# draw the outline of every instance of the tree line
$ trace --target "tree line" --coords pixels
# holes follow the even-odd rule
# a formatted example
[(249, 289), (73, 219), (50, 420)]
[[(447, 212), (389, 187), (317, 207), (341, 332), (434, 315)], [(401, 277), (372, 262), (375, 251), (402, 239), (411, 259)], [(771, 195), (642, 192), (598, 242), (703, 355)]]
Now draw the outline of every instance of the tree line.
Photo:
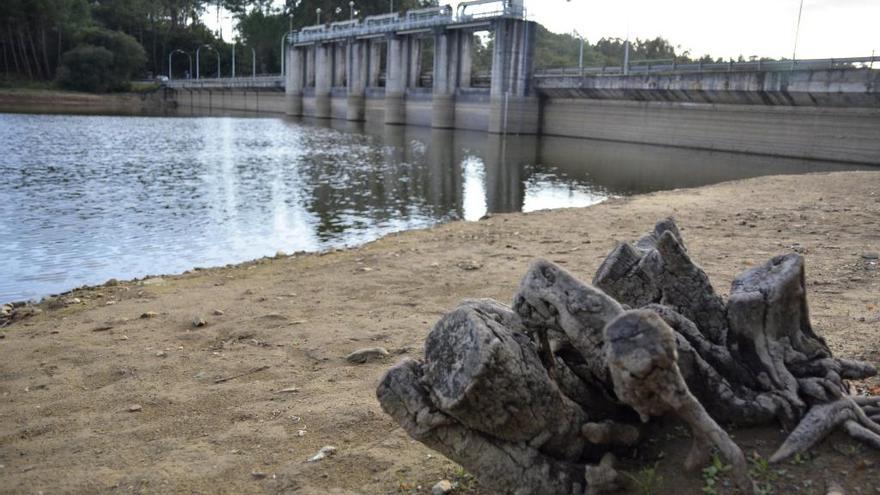
[[(235, 49), (239, 74), (248, 73), (255, 64), (258, 73), (280, 73), (282, 36), (291, 28), (298, 29), (316, 22), (315, 8), (322, 8), (322, 22), (346, 21), (351, 14), (348, 3), (341, 0), (288, 0), (284, 6), (275, 8), (273, 0), (1, 0), (0, 5), (0, 77), (13, 83), (27, 81), (57, 81), (65, 88), (98, 91), (125, 90), (130, 80), (169, 74), (168, 59), (171, 54), (173, 77), (185, 77), (195, 62), (195, 51), (201, 47), (199, 72), (214, 75), (218, 71), (217, 56), (219, 52), (221, 75), (230, 75), (232, 54)], [(228, 43), (205, 25), (203, 18), (221, 6), (233, 16), (237, 32), (234, 42)], [(362, 16), (389, 12), (389, 0), (356, 0), (357, 15)], [(401, 11), (436, 4), (436, 0), (394, 0), (394, 10)]]

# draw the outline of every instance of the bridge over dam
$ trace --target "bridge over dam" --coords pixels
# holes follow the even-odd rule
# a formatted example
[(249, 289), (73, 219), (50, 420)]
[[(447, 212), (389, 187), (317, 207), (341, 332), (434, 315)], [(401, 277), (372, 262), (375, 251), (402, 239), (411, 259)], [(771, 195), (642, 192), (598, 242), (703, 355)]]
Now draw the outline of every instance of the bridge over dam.
[[(526, 18), (521, 0), (479, 0), (461, 3), (456, 13), (446, 6), (315, 26), (287, 34), (283, 76), (175, 80), (167, 82), (167, 97), (175, 100), (179, 109), (195, 113), (245, 111), (321, 119), (338, 119), (377, 125), (411, 125), (483, 131), (501, 134), (541, 134), (880, 165), (880, 58), (862, 58), (711, 64), (635, 63), (624, 68), (576, 68), (534, 71), (536, 25)], [(475, 35), (493, 33), (491, 69), (483, 73), (474, 71), (473, 60)]]

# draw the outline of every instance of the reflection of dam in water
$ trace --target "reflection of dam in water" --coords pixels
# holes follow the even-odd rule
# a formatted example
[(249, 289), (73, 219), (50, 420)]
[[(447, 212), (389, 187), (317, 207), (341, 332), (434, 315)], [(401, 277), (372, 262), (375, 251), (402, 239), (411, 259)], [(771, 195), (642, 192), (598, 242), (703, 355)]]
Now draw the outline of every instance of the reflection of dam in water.
[(412, 184), (427, 203), (435, 206), (437, 211), (456, 212), (464, 219), (474, 220), (486, 213), (529, 211), (549, 208), (587, 206), (601, 201), (610, 196), (629, 195), (680, 188), (694, 187), (757, 176), (865, 169), (872, 169), (867, 166), (723, 152), (548, 136), (505, 136), (475, 132), (396, 126), (365, 126), (356, 123), (320, 120), (308, 123), (348, 132), (364, 132), (383, 142), (387, 151), (386, 159), (399, 163), (422, 164), (423, 170)]
[(498, 134), (324, 120), (310, 126), (282, 119), (100, 117), (0, 115), (0, 148), (7, 150), (0, 165), (8, 200), (0, 203), (0, 239), (16, 239), (0, 245), (0, 259), (7, 260), (7, 276), (0, 280), (0, 302), (42, 296), (87, 283), (183, 271), (196, 266), (216, 266), (285, 252), (314, 251), (369, 242), (389, 233), (422, 228), (453, 219), (476, 220), (489, 213), (592, 205), (610, 196), (694, 186), (757, 175), (852, 169), (858, 167), (769, 157), (551, 137), (503, 137)]

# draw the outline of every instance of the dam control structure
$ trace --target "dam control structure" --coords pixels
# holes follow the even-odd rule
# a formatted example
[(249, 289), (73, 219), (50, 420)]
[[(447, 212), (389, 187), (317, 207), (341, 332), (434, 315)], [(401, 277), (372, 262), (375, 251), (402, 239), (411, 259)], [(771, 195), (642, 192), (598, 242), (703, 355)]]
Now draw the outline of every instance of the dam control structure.
[[(462, 3), (455, 13), (449, 5), (410, 11), (403, 15), (396, 13), (309, 27), (288, 36), (285, 82), (286, 113), (290, 115), (430, 126), (436, 128), (455, 128), (533, 134), (538, 132), (538, 99), (531, 86), (536, 25), (526, 19), (522, 1), (477, 0)], [(489, 88), (473, 87), (473, 37), (480, 31), (492, 33), (493, 47)], [(431, 48), (430, 65), (426, 67), (425, 50)]]
[[(288, 33), (284, 41), (284, 74), (272, 76), (173, 80), (166, 83), (166, 97), (174, 100), (179, 110), (197, 113), (257, 112), (376, 125), (411, 125), (506, 134), (536, 134), (662, 145), (880, 165), (880, 57), (833, 59), (680, 64), (675, 61), (635, 61), (623, 67), (534, 69), (538, 26), (528, 20), (522, 0), (475, 0), (460, 3), (457, 9), (443, 6), (317, 25)], [(491, 61), (476, 69), (474, 62), (475, 45), (491, 39)]]

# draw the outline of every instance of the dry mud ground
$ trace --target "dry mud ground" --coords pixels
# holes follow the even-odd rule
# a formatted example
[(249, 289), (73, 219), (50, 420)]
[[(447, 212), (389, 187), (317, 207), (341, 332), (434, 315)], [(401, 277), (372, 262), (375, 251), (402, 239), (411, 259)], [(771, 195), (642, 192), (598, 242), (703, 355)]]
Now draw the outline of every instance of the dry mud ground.
[[(0, 330), (0, 493), (272, 493), (341, 494), (430, 493), (430, 487), (442, 477), (460, 482), (459, 493), (492, 493), (450, 462), (411, 440), (380, 410), (373, 392), (385, 369), (402, 356), (418, 357), (431, 324), (464, 297), (490, 297), (509, 302), (530, 260), (546, 256), (588, 281), (616, 241), (633, 239), (647, 232), (660, 217), (675, 215), (692, 255), (707, 271), (722, 294), (736, 274), (777, 254), (798, 250), (806, 257), (813, 323), (838, 355), (880, 363), (880, 269), (868, 253), (880, 251), (880, 171), (763, 178), (615, 200), (590, 208), (495, 216), (477, 223), (453, 223), (428, 230), (393, 235), (360, 248), (321, 255), (300, 255), (82, 290), (42, 304), (43, 313)], [(836, 480), (851, 493), (880, 493), (880, 454), (838, 435), (827, 440), (809, 456), (771, 468), (763, 463), (785, 435), (773, 427), (735, 432), (735, 438), (754, 460), (754, 475), (770, 493), (825, 493), (826, 485)], [(671, 425), (625, 466), (632, 477), (628, 492), (699, 493), (715, 478), (718, 493), (731, 493), (723, 477), (683, 472), (680, 467), (688, 441)], [(395, 354), (383, 362), (352, 366), (343, 359), (352, 350), (379, 345)], [(303, 462), (326, 444), (338, 447), (337, 455), (318, 463)], [(214, 381), (262, 367), (267, 369), (221, 383)], [(205, 317), (208, 326), (194, 328), (193, 316)], [(875, 381), (855, 385), (861, 390), (878, 385)]]

